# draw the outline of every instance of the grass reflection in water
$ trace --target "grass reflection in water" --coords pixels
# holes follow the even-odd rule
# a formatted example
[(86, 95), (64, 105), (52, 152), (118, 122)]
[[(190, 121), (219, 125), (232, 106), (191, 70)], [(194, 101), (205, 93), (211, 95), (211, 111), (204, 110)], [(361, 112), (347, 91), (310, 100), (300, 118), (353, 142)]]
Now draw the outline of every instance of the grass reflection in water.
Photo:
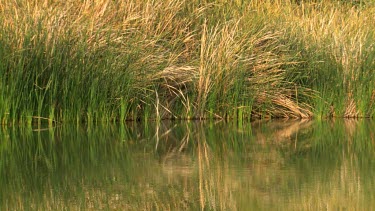
[(43, 210), (80, 209), (159, 210), (194, 209), (221, 209), (231, 210), (284, 208), (289, 209), (367, 209), (373, 206), (374, 190), (374, 122), (365, 120), (333, 121), (266, 121), (243, 124), (239, 126), (233, 123), (215, 122), (151, 122), (147, 124), (108, 125), (84, 127), (58, 127), (45, 130), (33, 130), (33, 128), (1, 128), (0, 133), (0, 210), (38, 209)]

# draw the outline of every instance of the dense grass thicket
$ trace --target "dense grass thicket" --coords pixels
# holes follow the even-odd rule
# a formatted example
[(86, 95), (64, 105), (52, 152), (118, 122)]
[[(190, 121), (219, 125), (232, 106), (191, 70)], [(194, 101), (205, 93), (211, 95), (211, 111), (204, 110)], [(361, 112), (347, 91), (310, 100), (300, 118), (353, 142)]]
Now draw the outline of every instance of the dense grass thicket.
[(2, 124), (45, 122), (81, 122), (118, 121), (148, 119), (234, 118), (240, 121), (253, 118), (290, 117), (294, 118), (325, 117), (372, 117), (375, 112), (375, 53), (374, 44), (375, 2), (371, 0), (353, 1), (312, 1), (244, 0), (240, 1), (178, 0), (153, 1), (143, 0), (114, 1), (110, 0), (80, 1), (59, 1), (55, 0), (35, 1), (0, 1), (0, 119)]

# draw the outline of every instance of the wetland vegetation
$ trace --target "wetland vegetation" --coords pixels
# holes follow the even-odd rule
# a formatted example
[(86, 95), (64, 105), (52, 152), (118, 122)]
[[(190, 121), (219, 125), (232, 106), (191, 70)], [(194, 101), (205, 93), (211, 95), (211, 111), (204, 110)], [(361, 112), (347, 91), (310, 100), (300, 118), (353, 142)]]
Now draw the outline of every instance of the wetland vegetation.
[(0, 119), (2, 124), (23, 124), (65, 122), (122, 122), (126, 120), (155, 119), (233, 119), (240, 120), (279, 117), (298, 118), (323, 117), (373, 117), (375, 94), (375, 56), (374, 43), (375, 4), (373, 0), (346, 1), (238, 0), (234, 1), (182, 0), (151, 1), (147, 0), (114, 1), (110, 0), (80, 1), (7, 1), (1, 0), (0, 6)]
[[(119, 1), (105, 0), (57, 1), (0, 0), (0, 187), (0, 210), (68, 210), (72, 209), (169, 210), (263, 209), (310, 210), (333, 209), (365, 210), (374, 207), (375, 189), (374, 160), (374, 121), (357, 117), (375, 117), (375, 36), (373, 26), (375, 22), (375, 2), (371, 0), (342, 1), (338, 0), (236, 0), (232, 1), (190, 0), (135, 0)], [(280, 118), (295, 119), (286, 122)]]

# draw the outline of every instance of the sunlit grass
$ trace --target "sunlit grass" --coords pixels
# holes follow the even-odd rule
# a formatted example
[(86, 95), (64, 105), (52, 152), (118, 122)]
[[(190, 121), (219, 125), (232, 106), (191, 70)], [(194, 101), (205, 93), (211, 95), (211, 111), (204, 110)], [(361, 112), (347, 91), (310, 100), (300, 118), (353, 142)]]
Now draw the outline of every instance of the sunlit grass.
[(147, 119), (243, 119), (280, 117), (309, 118), (314, 115), (328, 116), (332, 107), (336, 116), (355, 117), (371, 117), (374, 112), (374, 52), (374, 34), (372, 28), (374, 5), (371, 1), (348, 2), (338, 1), (243, 1), (221, 2), (172, 0), (164, 1), (150, 1), (136, 0), (119, 2), (106, 0), (75, 2), (52, 1), (0, 1), (0, 18), (1, 22), (0, 39), (0, 75), (0, 117), (2, 124), (30, 123), (57, 122), (104, 122)]
[[(299, 50), (305, 63), (302, 67), (307, 79), (302, 82), (309, 87), (319, 92), (325, 103), (327, 104), (325, 113), (328, 113), (329, 106), (333, 106), (336, 111), (337, 116), (352, 117), (370, 117), (373, 113), (373, 100), (374, 80), (373, 73), (375, 65), (374, 60), (374, 33), (370, 23), (375, 21), (373, 15), (375, 7), (373, 1), (327, 1), (323, 2), (309, 1), (303, 1), (299, 7), (287, 6), (275, 7), (271, 5), (266, 6), (262, 6), (267, 16), (277, 16), (276, 24), (281, 24), (285, 29), (285, 33), (290, 34), (291, 38), (297, 40), (301, 43)], [(322, 107), (313, 103), (314, 107)], [(277, 9), (282, 10), (278, 12)]]

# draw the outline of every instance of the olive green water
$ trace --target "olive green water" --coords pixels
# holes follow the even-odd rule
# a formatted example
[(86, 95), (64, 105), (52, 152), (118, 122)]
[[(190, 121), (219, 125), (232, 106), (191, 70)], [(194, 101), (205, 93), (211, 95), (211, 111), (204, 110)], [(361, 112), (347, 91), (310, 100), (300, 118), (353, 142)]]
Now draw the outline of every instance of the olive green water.
[(267, 121), (243, 124), (219, 122), (167, 122), (142, 124), (136, 123), (121, 125), (89, 126), (84, 127), (70, 126), (60, 126), (53, 128), (2, 128), (0, 134), (0, 210), (187, 210), (268, 210), (272, 209), (299, 210), (321, 210), (354, 209), (369, 210), (375, 206), (375, 122), (368, 120), (338, 120), (334, 121)]

